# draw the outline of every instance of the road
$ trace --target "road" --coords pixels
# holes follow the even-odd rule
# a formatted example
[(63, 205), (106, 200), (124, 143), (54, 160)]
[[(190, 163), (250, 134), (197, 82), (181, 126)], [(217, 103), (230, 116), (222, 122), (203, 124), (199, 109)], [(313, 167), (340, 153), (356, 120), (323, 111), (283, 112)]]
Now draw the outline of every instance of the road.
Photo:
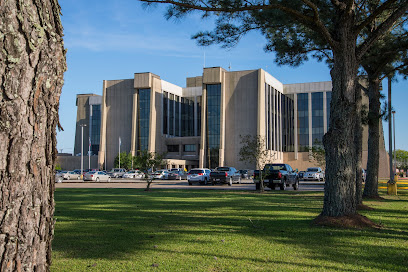
[[(186, 180), (178, 181), (180, 180), (154, 180), (151, 186), (152, 189), (194, 189), (217, 190), (232, 190), (251, 191), (255, 191), (255, 186), (252, 180), (244, 180), (239, 184), (234, 184), (231, 186), (224, 184), (219, 184), (214, 186), (210, 185), (200, 185), (196, 184), (189, 186)], [(146, 182), (141, 180), (121, 179), (112, 179), (112, 182), (95, 182), (73, 181), (69, 181), (65, 180), (61, 183), (56, 183), (56, 188), (146, 188)], [(314, 182), (304, 182), (300, 181), (299, 191), (323, 191), (324, 187), (324, 183)], [(286, 190), (293, 190), (292, 186), (287, 188)], [(269, 188), (265, 188), (265, 190), (270, 190)]]

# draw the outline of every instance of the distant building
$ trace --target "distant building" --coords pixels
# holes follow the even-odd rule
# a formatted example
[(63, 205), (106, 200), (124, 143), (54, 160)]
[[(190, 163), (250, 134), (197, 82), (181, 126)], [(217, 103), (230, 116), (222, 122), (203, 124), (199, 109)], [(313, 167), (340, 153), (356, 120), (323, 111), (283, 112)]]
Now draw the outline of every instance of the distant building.
[[(260, 135), (265, 137), (266, 147), (269, 151), (271, 162), (285, 162), (300, 170), (315, 165), (310, 160), (308, 149), (315, 144), (321, 144), (323, 136), (328, 130), (332, 86), (331, 81), (293, 84), (283, 84), (262, 69), (243, 71), (227, 71), (219, 67), (204, 68), (202, 76), (187, 78), (185, 89), (160, 79), (157, 75), (150, 73), (136, 73), (132, 79), (118, 80), (104, 80), (103, 85), (103, 96), (91, 94), (77, 96), (77, 126), (75, 144), (75, 154), (80, 154), (81, 124), (87, 125), (84, 129), (84, 139), (91, 138), (92, 153), (98, 154), (99, 168), (111, 168), (119, 151), (119, 140), (121, 144), (121, 150), (137, 155), (140, 150), (148, 150), (167, 154), (167, 168), (217, 167), (224, 165), (233, 166), (238, 169), (254, 169), (256, 165), (248, 165), (238, 160), (241, 146), (241, 135)], [(367, 131), (365, 127), (363, 141), (363, 166), (367, 157)], [(380, 176), (386, 176), (389, 168), (385, 162), (380, 168)], [(385, 146), (382, 139), (380, 160), (386, 160)], [(364, 96), (365, 104), (369, 100)]]
[(81, 126), (84, 125), (83, 132), (84, 152), (84, 156), (88, 155), (89, 146), (90, 144), (91, 155), (98, 155), (99, 151), (100, 137), (101, 114), (101, 110), (102, 96), (94, 94), (78, 94), (76, 100), (77, 112), (76, 129), (74, 151), (74, 155), (80, 155), (81, 151)]

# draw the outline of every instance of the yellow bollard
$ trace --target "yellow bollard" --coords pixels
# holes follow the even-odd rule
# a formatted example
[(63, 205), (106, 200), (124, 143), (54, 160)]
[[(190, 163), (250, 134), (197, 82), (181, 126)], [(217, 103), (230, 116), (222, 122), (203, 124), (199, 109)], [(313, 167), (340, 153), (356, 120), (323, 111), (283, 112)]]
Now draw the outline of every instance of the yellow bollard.
[(387, 194), (390, 195), (397, 195), (397, 184), (396, 182), (392, 183), (388, 182), (387, 185)]
[(396, 174), (394, 176), (394, 182), (398, 182), (399, 176), (400, 175)]

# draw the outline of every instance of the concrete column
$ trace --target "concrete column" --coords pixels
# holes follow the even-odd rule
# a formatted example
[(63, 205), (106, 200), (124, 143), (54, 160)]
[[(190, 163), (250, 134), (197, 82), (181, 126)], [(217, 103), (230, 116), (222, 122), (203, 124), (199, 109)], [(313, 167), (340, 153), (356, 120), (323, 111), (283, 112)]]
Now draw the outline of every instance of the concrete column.
[(107, 82), (105, 79), (103, 82), (103, 91), (101, 107), (101, 119), (100, 140), (100, 147), (98, 155), (98, 165), (99, 169), (108, 169), (106, 165), (106, 141), (107, 143), (106, 134), (107, 110), (106, 104), (107, 94), (106, 95), (107, 89)]
[[(88, 146), (88, 152), (90, 148), (89, 147), (90, 139), (92, 139), (92, 112), (93, 106), (94, 105), (90, 104), (89, 119), (89, 131)], [(90, 156), (90, 154), (87, 155)]]
[(298, 158), (298, 132), (297, 115), (298, 115), (297, 108), (297, 95), (295, 92), (294, 97), (294, 144), (295, 160), (299, 159)]
[(279, 93), (279, 107), (280, 111), (279, 118), (279, 153), (279, 157), (282, 161), (283, 152), (282, 154), (283, 149), (282, 132), (282, 95), (283, 94)]
[(197, 102), (197, 98), (195, 95), (194, 100), (194, 115), (193, 119), (194, 129), (194, 136), (198, 136), (198, 124), (196, 120), (198, 120), (198, 109)]
[(205, 157), (206, 151), (205, 153), (206, 145), (206, 119), (207, 95), (206, 85), (204, 83), (203, 85), (202, 104), (201, 126), (200, 148), (199, 159), (199, 168), (204, 168), (205, 166)]
[(276, 116), (277, 110), (276, 103), (275, 99), (276, 91), (273, 87), (272, 89), (272, 106), (273, 110), (272, 117), (272, 125), (273, 143), (273, 150), (276, 151), (277, 151), (276, 130)]
[(269, 85), (268, 86), (269, 106), (269, 112), (270, 112), (269, 116), (269, 120), (268, 124), (269, 128), (269, 136), (270, 140), (269, 145), (269, 150), (273, 150), (272, 146), (273, 146), (272, 140), (273, 138), (274, 129), (272, 123), (273, 125), (273, 105), (272, 101), (273, 93), (273, 87)]
[(132, 119), (132, 125), (131, 123), (132, 128), (131, 141), (131, 152), (132, 156), (135, 156), (136, 155), (137, 147), (137, 124), (138, 100), (138, 92), (135, 88), (133, 95), (133, 100)]
[(324, 134), (327, 133), (327, 128), (328, 130), (327, 125), (327, 92), (323, 92), (323, 119), (324, 123), (323, 121), (324, 129)]
[(308, 116), (309, 134), (309, 147), (310, 149), (313, 145), (312, 141), (313, 141), (312, 124), (312, 94), (310, 93), (308, 93)]
[(219, 160), (219, 166), (224, 166), (225, 160), (225, 153), (224, 155), (225, 149), (225, 138), (226, 128), (225, 130), (226, 123), (225, 119), (226, 111), (226, 91), (225, 74), (226, 73), (222, 72), (221, 81), (221, 99), (220, 120), (220, 139)]

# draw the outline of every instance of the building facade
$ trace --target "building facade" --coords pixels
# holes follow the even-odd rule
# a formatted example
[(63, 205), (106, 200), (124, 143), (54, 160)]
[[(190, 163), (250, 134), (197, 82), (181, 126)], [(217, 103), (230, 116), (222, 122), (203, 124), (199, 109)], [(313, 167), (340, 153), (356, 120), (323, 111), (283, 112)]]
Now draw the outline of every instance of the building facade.
[[(112, 167), (119, 150), (129, 152), (136, 156), (142, 149), (166, 154), (168, 168), (183, 168), (227, 166), (233, 166), (238, 169), (256, 169), (256, 164), (250, 165), (239, 160), (239, 153), (241, 146), (241, 135), (260, 135), (264, 138), (271, 162), (285, 162), (301, 170), (313, 165), (308, 150), (315, 145), (322, 145), (322, 138), (329, 128), (331, 92), (332, 88), (331, 82), (321, 82), (290, 84), (283, 84), (262, 69), (243, 71), (227, 71), (219, 67), (204, 68), (201, 76), (187, 78), (185, 88), (172, 84), (151, 73), (136, 73), (132, 79), (103, 81), (103, 97), (98, 96), (100, 104), (93, 103), (95, 95), (78, 95), (77, 104), (78, 108), (77, 135), (79, 130), (78, 121), (83, 119), (83, 112), (88, 111), (88, 118), (93, 124), (97, 123), (98, 112), (91, 109), (100, 106), (100, 122), (89, 130), (91, 140), (99, 138), (98, 155), (99, 167), (108, 169)], [(364, 129), (363, 164), (367, 161), (367, 128)], [(380, 159), (386, 160), (385, 146), (382, 141)], [(100, 125), (99, 135), (92, 129)], [(379, 172), (388, 173), (386, 167)]]

